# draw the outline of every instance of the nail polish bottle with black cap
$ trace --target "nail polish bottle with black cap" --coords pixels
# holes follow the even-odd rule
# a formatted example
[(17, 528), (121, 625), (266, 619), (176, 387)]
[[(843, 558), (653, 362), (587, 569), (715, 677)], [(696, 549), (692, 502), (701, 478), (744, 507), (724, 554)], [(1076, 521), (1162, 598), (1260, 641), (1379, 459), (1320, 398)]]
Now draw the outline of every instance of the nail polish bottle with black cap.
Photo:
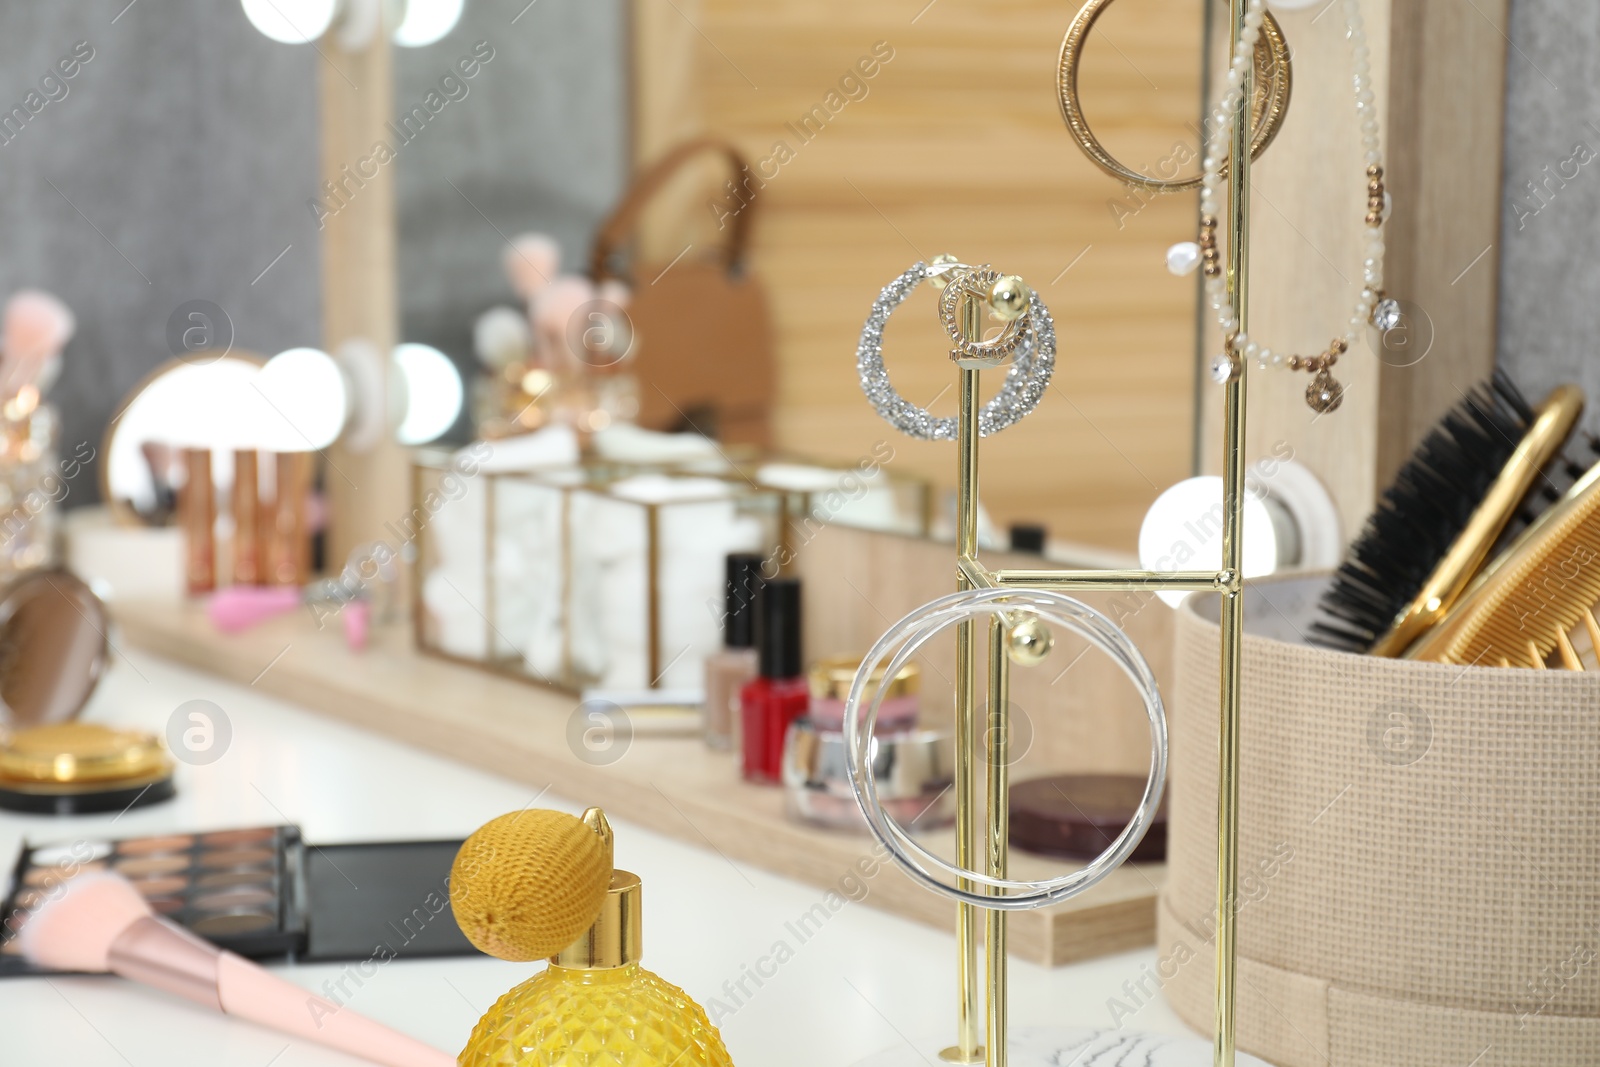
[(774, 784), (779, 783), (785, 735), (790, 724), (807, 713), (810, 695), (801, 653), (801, 587), (798, 579), (780, 578), (764, 582), (756, 597), (756, 642), (758, 653), (758, 675), (743, 687), (741, 697), (743, 776), (750, 781)]
[(755, 638), (755, 597), (762, 584), (761, 569), (765, 561), (761, 555), (752, 553), (733, 553), (726, 557), (724, 628), (724, 647), (705, 659), (705, 741), (714, 749), (736, 748), (741, 732), (741, 690), (757, 674), (758, 662)]

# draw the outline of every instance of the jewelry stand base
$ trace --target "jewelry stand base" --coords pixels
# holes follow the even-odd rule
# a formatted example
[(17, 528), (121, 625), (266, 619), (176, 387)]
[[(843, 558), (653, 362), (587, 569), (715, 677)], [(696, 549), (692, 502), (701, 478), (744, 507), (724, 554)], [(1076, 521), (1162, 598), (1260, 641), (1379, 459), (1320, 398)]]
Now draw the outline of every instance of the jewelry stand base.
[[(1213, 1060), (1212, 1043), (1196, 1037), (1182, 1037), (1131, 1030), (1042, 1027), (1013, 1027), (1009, 1036), (1008, 1059), (1010, 1067), (1109, 1067), (1134, 1064), (1144, 1067), (1211, 1067)], [(920, 1067), (942, 1063), (938, 1052), (949, 1044), (948, 1033), (938, 1040), (928, 1038), (895, 1046), (858, 1061), (853, 1067)], [(1235, 1061), (1238, 1067), (1272, 1067), (1265, 1060), (1240, 1052)]]

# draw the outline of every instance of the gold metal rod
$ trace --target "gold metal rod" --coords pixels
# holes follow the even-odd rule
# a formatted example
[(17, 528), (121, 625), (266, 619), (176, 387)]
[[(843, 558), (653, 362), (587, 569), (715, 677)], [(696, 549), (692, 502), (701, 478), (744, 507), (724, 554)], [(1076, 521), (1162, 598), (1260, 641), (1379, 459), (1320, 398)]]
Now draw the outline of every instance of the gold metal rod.
[[(955, 863), (962, 868), (972, 869), (976, 858), (978, 802), (974, 754), (976, 739), (976, 656), (974, 623), (970, 620), (957, 625), (956, 642), (955, 714), (956, 758), (954, 789), (956, 794)], [(959, 371), (957, 523), (957, 554), (965, 560), (977, 552), (978, 465), (978, 370), (964, 368)], [(957, 908), (958, 1044), (942, 1051), (941, 1058), (949, 1062), (975, 1063), (984, 1057), (978, 1038), (980, 1011), (978, 953), (978, 908), (962, 901)], [(958, 567), (957, 588), (964, 591), (973, 587), (967, 575)], [(963, 879), (957, 884), (970, 892), (973, 883)]]
[(982, 588), (993, 588), (997, 585), (992, 573), (977, 559), (963, 556), (957, 559), (958, 571), (971, 587)]
[[(999, 618), (990, 618), (988, 709), (986, 717), (987, 796), (986, 871), (990, 876), (1006, 877), (1008, 866), (1009, 830), (1009, 693), (1008, 626)], [(1008, 1025), (1007, 912), (997, 909), (987, 910), (985, 939), (987, 1008), (985, 1067), (1006, 1067)]]
[(995, 586), (1019, 586), (1055, 589), (1118, 590), (1227, 590), (1231, 577), (1227, 572), (1156, 572), (1132, 570), (1122, 571), (1090, 571), (1001, 570), (988, 572)]
[(661, 625), (662, 600), (661, 595), (661, 553), (660, 510), (658, 504), (646, 503), (647, 532), (647, 589), (646, 593), (648, 650), (647, 655), (649, 675), (648, 687), (653, 689), (659, 687), (665, 669), (662, 664), (661, 651), (662, 640)]
[[(1224, 506), (1222, 540), (1223, 568), (1230, 578), (1221, 603), (1221, 625), (1217, 853), (1218, 857), (1214, 1067), (1234, 1067), (1236, 1042), (1236, 982), (1239, 795), (1241, 664), (1243, 610), (1242, 569), (1242, 539), (1245, 480), (1245, 441), (1248, 362), (1240, 356), (1240, 371), (1226, 384), (1224, 410)], [(1238, 319), (1238, 332), (1245, 333), (1248, 313), (1251, 102), (1254, 94), (1254, 64), (1246, 65), (1233, 120), (1229, 157), (1231, 172), (1228, 204), (1229, 264), (1226, 287)], [(1229, 58), (1237, 53), (1246, 14), (1246, 0), (1229, 0)]]

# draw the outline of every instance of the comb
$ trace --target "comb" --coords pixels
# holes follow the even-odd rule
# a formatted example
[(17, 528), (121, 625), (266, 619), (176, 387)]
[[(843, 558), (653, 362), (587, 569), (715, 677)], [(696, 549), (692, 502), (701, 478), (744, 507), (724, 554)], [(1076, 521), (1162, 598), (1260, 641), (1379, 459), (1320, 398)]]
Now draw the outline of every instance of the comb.
[(1489, 382), (1466, 395), (1425, 437), (1384, 494), (1323, 597), (1311, 641), (1328, 647), (1395, 658), (1444, 617), (1488, 559), (1497, 540), (1522, 511), (1545, 467), (1558, 456), (1582, 411), (1583, 395), (1576, 386), (1560, 385), (1534, 410), (1506, 375), (1497, 371)]
[(1559, 652), (1563, 667), (1581, 662), (1568, 634), (1579, 626), (1595, 627), (1592, 609), (1600, 600), (1600, 464), (1596, 464), (1509, 545), (1434, 628), (1407, 650), (1407, 658), (1465, 665), (1545, 666), (1552, 653)]

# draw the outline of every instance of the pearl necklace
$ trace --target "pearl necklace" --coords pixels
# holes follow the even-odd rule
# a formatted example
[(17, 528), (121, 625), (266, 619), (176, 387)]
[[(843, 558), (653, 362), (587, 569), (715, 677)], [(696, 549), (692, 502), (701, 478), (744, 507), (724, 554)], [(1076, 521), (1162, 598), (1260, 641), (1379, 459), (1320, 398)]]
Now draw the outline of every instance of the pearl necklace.
[(1342, 335), (1334, 338), (1319, 356), (1284, 355), (1256, 342), (1239, 330), (1238, 316), (1227, 292), (1216, 234), (1225, 147), (1231, 139), (1235, 111), (1241, 100), (1245, 75), (1254, 59), (1254, 48), (1262, 25), (1265, 0), (1248, 0), (1241, 35), (1226, 78), (1226, 87), (1219, 105), (1210, 117), (1215, 133), (1202, 164), (1200, 242), (1175, 245), (1168, 253), (1168, 268), (1178, 274), (1187, 274), (1197, 263), (1203, 265), (1205, 292), (1226, 340), (1225, 350), (1211, 361), (1211, 375), (1220, 384), (1238, 375), (1242, 360), (1253, 360), (1262, 371), (1273, 367), (1307, 371), (1315, 376), (1306, 393), (1307, 404), (1320, 413), (1338, 408), (1344, 391), (1329, 370), (1370, 325), (1386, 332), (1401, 322), (1400, 304), (1383, 291), (1384, 222), (1389, 208), (1384, 188), (1382, 159), (1367, 45), (1358, 0), (1341, 0), (1352, 50), (1355, 109), (1360, 123), (1367, 178), (1367, 209), (1364, 221), (1368, 229), (1363, 266), (1363, 287)]

